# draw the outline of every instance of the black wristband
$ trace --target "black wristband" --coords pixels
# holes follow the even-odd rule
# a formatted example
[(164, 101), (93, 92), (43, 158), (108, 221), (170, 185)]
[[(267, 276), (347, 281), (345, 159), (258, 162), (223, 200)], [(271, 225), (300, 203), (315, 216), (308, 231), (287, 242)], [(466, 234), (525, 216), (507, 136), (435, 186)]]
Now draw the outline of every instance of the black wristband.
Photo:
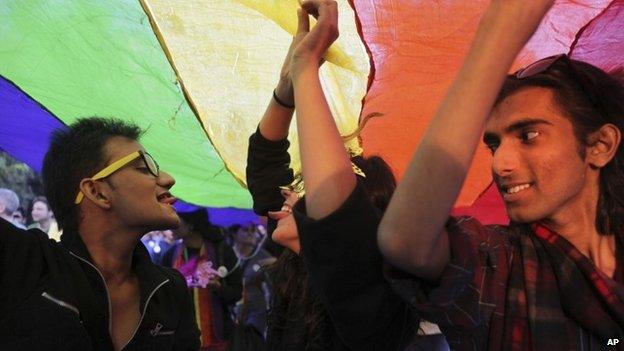
[(278, 97), (275, 90), (273, 92), (273, 98), (277, 103), (283, 107), (290, 109), (294, 109), (295, 107), (293, 103), (292, 105), (285, 102)]

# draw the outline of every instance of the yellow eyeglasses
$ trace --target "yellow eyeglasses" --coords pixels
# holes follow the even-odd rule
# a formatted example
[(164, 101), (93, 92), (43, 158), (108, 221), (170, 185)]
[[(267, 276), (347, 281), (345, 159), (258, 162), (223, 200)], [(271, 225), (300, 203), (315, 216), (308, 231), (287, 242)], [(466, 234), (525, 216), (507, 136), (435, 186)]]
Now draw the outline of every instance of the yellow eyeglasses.
[[(142, 158), (149, 171), (153, 176), (158, 177), (159, 171), (159, 167), (157, 163), (150, 154), (141, 150), (138, 150), (110, 164), (89, 179), (96, 180), (104, 179), (123, 167), (129, 163), (140, 157)], [(75, 200), (75, 204), (80, 204), (84, 197), (84, 196), (81, 190), (77, 195)]]

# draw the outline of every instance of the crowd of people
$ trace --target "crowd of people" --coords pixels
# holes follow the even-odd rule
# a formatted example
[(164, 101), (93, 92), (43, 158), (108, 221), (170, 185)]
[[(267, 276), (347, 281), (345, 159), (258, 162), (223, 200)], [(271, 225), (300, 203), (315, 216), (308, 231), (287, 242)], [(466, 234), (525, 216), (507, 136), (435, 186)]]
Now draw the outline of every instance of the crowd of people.
[[(562, 55), (545, 58), (509, 75), (511, 64), (553, 4), (552, 0), (491, 0), (464, 62), (399, 183), (382, 157), (350, 153), (338, 132), (318, 76), (325, 52), (339, 36), (337, 6), (334, 0), (304, 0), (298, 10), (298, 27), (267, 108), (249, 141), (247, 179), (255, 213), (268, 218), (267, 226), (214, 227), (205, 210), (176, 214), (170, 190), (176, 182), (139, 143), (141, 129), (117, 119), (87, 117), (54, 134), (42, 170), (46, 199), (37, 198), (31, 213), (37, 228), (26, 231), (18, 220), (19, 200), (6, 189), (0, 190), (0, 349), (101, 350), (491, 350), (590, 350), (619, 349), (624, 335), (624, 152), (621, 142), (624, 125), (624, 77)], [(511, 220), (509, 225), (483, 225), (474, 218), (450, 216), (480, 138), (492, 152), (492, 174)], [(303, 171), (296, 175), (290, 167), (288, 132), (295, 117)], [(169, 238), (156, 255), (137, 243), (146, 234)], [(49, 240), (53, 217), (63, 231), (60, 242)]]
[(47, 234), (52, 239), (59, 241), (61, 232), (58, 227), (52, 211), (45, 196), (38, 196), (31, 201), (29, 208), (31, 209), (28, 216), (26, 211), (22, 205), (18, 195), (15, 191), (5, 188), (0, 188), (0, 217), (10, 222), (17, 227), (23, 229), (39, 229)]

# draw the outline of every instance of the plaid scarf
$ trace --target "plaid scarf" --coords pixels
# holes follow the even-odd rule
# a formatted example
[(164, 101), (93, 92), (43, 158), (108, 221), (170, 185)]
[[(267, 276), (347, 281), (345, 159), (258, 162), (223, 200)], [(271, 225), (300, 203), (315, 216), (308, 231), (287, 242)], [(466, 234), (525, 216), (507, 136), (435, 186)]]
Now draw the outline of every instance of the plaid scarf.
[[(506, 299), (505, 320), (505, 334), (503, 338), (503, 349), (520, 351), (529, 350), (543, 351), (562, 350), (584, 350), (607, 349), (607, 339), (618, 338), (624, 345), (624, 284), (616, 282), (598, 270), (592, 262), (565, 239), (542, 225), (536, 224), (532, 226), (534, 235), (519, 235), (520, 244), (511, 261), (510, 274)], [(617, 265), (621, 265), (622, 261), (618, 260)]]

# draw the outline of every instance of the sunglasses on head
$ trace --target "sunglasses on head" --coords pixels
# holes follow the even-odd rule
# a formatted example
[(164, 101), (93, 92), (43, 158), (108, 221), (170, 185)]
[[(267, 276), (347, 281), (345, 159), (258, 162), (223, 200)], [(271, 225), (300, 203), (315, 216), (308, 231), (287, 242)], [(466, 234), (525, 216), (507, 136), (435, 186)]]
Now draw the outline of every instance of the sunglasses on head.
[(525, 67), (520, 69), (513, 74), (516, 78), (521, 79), (527, 78), (538, 74), (544, 72), (550, 68), (554, 64), (560, 60), (565, 61), (570, 66), (570, 62), (568, 56), (565, 54), (558, 54), (541, 59), (532, 63)]
[(523, 79), (531, 77), (547, 71), (556, 64), (560, 62), (564, 64), (569, 77), (577, 86), (592, 105), (593, 106), (600, 111), (600, 105), (594, 95), (590, 93), (591, 89), (586, 88), (583, 77), (577, 70), (568, 55), (564, 54), (558, 54), (541, 59), (515, 72), (513, 76), (518, 79)]
[[(150, 174), (151, 174), (155, 177), (158, 177), (159, 171), (159, 166), (152, 156), (148, 153), (141, 150), (139, 150), (129, 154), (114, 162), (104, 168), (88, 179), (97, 180), (104, 179), (128, 164), (138, 158), (142, 158)], [(79, 191), (77, 195), (75, 200), (75, 204), (80, 204), (84, 197), (83, 191)]]

